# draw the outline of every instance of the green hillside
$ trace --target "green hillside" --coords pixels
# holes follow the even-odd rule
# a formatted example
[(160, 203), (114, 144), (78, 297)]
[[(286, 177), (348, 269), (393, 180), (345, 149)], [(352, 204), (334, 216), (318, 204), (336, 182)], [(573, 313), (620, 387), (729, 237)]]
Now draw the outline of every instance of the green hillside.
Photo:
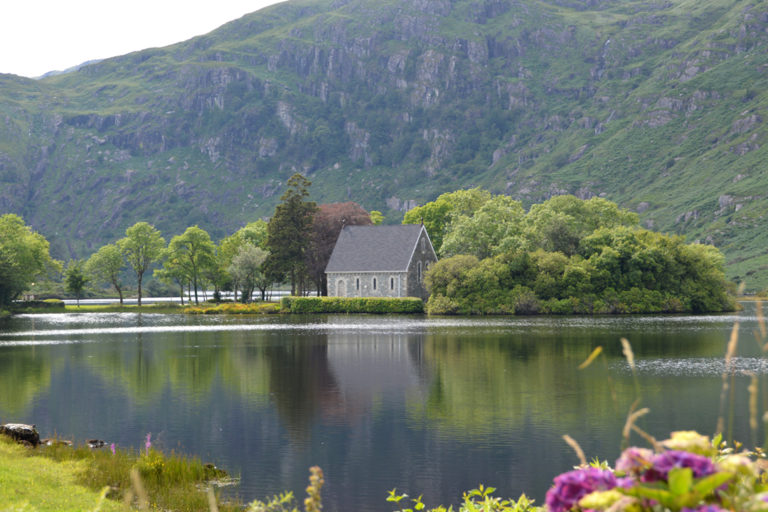
[(483, 186), (531, 204), (560, 193), (605, 197), (639, 213), (646, 226), (718, 245), (727, 255), (731, 278), (746, 279), (749, 289), (768, 287), (768, 232), (763, 226), (768, 207), (765, 111), (768, 99), (768, 0), (335, 0), (291, 0), (238, 19), (207, 35), (165, 48), (148, 50), (87, 65), (74, 72), (33, 80), (0, 74), (0, 210), (18, 213), (50, 240), (57, 257), (85, 256), (139, 220), (151, 221), (169, 237), (196, 223), (218, 239), (250, 220), (270, 215), (288, 177), (298, 171), (313, 180), (312, 198), (320, 202), (354, 200), (396, 222), (407, 208), (461, 187)]

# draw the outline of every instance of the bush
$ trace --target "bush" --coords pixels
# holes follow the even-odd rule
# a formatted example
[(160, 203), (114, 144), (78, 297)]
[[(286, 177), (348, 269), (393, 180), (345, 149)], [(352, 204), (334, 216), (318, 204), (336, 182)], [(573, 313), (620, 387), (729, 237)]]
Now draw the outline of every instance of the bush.
[(48, 309), (65, 309), (65, 303), (59, 299), (46, 299), (44, 300), (35, 300), (14, 302), (10, 309), (14, 310), (25, 310)]
[(433, 315), (454, 315), (458, 314), (458, 304), (454, 301), (442, 295), (433, 295), (428, 300), (426, 309), (428, 314)]
[(290, 296), (281, 298), (281, 311), (287, 313), (302, 314), (325, 313), (360, 313), (383, 314), (412, 314), (424, 312), (424, 304), (421, 299), (411, 297), (399, 298), (349, 297), (296, 297)]
[(216, 306), (202, 307), (189, 307), (185, 309), (185, 313), (192, 314), (219, 315), (218, 314), (236, 315), (251, 314), (273, 314), (280, 313), (280, 305), (277, 303), (252, 303), (246, 304), (229, 302), (220, 304)]

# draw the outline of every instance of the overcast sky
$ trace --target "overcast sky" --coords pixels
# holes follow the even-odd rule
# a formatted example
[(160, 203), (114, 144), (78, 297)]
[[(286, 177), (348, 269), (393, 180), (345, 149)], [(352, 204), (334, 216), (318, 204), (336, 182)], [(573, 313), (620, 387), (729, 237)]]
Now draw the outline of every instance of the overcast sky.
[(147, 48), (169, 45), (211, 31), (227, 22), (280, 0), (0, 0), (0, 73), (10, 73), (30, 77), (36, 77), (53, 70), (63, 70), (90, 60), (116, 56)]

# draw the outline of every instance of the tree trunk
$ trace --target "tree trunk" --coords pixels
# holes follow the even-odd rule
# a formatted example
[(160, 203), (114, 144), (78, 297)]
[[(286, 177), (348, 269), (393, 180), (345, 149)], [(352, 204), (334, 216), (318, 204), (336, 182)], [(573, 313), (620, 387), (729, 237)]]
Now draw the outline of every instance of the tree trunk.
[(137, 276), (138, 290), (138, 306), (141, 307), (142, 303), (142, 281), (143, 275), (139, 275)]

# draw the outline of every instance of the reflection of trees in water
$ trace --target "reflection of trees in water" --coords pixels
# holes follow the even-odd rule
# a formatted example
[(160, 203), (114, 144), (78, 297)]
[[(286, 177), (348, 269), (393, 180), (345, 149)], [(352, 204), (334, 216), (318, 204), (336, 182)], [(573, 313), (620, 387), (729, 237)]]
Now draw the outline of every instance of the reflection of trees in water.
[(328, 365), (328, 353), (327, 336), (322, 335), (287, 339), (283, 343), (271, 345), (265, 349), (265, 356), (268, 362), (271, 395), (278, 413), (292, 436), (301, 439), (308, 437), (314, 418), (322, 408), (333, 403), (339, 398), (336, 383)]
[(25, 410), (36, 396), (50, 386), (53, 361), (48, 357), (37, 353), (34, 347), (21, 346), (12, 348), (5, 348), (0, 354), (0, 410), (5, 412), (3, 420), (10, 422), (15, 421), (14, 417), (22, 417)]
[[(634, 382), (629, 373), (609, 369), (602, 358), (582, 372), (576, 368), (598, 344), (604, 346), (609, 361), (623, 363), (620, 343), (615, 331), (608, 333), (579, 331), (550, 332), (546, 338), (530, 333), (458, 336), (437, 332), (428, 336), (423, 345), (424, 364), (432, 372), (429, 393), (424, 409), (411, 408), (410, 413), (413, 419), (433, 425), (452, 438), (480, 438), (493, 435), (499, 428), (520, 427), (527, 423), (546, 425), (556, 424), (566, 432), (582, 425), (587, 414), (593, 420), (618, 421), (625, 416), (630, 405), (636, 399)], [(636, 335), (638, 353), (673, 354), (677, 357), (719, 353), (724, 339), (717, 332), (702, 337), (701, 333), (686, 336), (681, 342), (675, 335)], [(661, 379), (652, 379), (644, 385), (649, 396), (660, 391)]]

